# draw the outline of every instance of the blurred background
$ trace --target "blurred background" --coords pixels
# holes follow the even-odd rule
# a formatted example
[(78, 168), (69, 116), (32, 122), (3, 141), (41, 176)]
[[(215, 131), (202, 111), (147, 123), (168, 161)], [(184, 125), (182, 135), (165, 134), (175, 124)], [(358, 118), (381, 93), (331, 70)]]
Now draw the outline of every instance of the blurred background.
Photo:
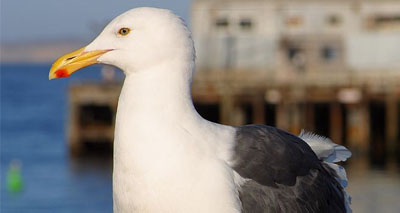
[(253, 123), (272, 125), (297, 134), (303, 129), (329, 137), (336, 143), (346, 145), (354, 155), (345, 165), (349, 180), (348, 192), (353, 198), (353, 212), (399, 212), (400, 206), (400, 0), (177, 0), (163, 1), (147, 0), (87, 1), (71, 0), (67, 2), (47, 0), (26, 1), (18, 0), (2, 0), (0, 18), (1, 140), (0, 153), (1, 189), (0, 212), (112, 212), (112, 144), (116, 105), (123, 77), (121, 72), (112, 67), (96, 65), (76, 73), (70, 78), (48, 81), (48, 74), (51, 64), (57, 57), (87, 44), (117, 15), (134, 7), (145, 6), (168, 8), (184, 18), (193, 32), (197, 54), (197, 69), (193, 84), (193, 96), (196, 108), (202, 116), (212, 121), (233, 125)]

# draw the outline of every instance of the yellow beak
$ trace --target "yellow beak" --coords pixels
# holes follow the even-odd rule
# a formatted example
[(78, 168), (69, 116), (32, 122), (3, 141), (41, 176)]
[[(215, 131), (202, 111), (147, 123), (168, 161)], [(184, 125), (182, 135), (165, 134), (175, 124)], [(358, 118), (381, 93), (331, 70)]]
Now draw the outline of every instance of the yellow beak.
[(50, 70), (49, 75), (49, 80), (56, 78), (68, 77), (69, 76), (76, 71), (82, 68), (93, 64), (98, 63), (97, 59), (104, 54), (109, 51), (111, 51), (110, 49), (106, 50), (97, 50), (88, 52), (84, 52), (85, 47), (82, 48), (67, 54), (57, 59), (53, 64)]

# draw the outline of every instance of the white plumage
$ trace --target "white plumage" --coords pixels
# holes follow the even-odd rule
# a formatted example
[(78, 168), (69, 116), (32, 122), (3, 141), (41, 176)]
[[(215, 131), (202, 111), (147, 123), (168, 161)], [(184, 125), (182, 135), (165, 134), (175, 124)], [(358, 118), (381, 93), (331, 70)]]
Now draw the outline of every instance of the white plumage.
[[(178, 17), (166, 10), (146, 8), (140, 8), (129, 11), (113, 20), (95, 40), (87, 46), (86, 51), (101, 49), (117, 49), (98, 58), (100, 62), (119, 66), (124, 72), (126, 76), (119, 100), (116, 122), (114, 149), (114, 169), (113, 176), (114, 212), (241, 212), (234, 180), (233, 171), (228, 167), (229, 157), (229, 147), (233, 140), (233, 128), (211, 123), (201, 118), (196, 112), (192, 103), (190, 83), (194, 66), (194, 47), (189, 32)], [(128, 38), (115, 39), (115, 32), (122, 27), (130, 27), (132, 31)]]

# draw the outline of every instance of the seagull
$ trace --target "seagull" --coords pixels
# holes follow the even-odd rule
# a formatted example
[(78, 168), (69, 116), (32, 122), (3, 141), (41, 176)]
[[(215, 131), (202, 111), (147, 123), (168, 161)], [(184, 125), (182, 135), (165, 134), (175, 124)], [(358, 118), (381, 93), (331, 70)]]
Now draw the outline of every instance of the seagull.
[(195, 110), (191, 95), (191, 85), (195, 64), (195, 50), (190, 32), (182, 19), (169, 10), (145, 7), (130, 10), (112, 20), (97, 37), (87, 46), (65, 55), (55, 61), (50, 70), (49, 79), (66, 77), (84, 67), (98, 63), (116, 66), (124, 72), (125, 78), (119, 98), (115, 125), (113, 167), (113, 212), (199, 212), (203, 213), (314, 212), (350, 212), (350, 197), (344, 190), (347, 184), (346, 174), (343, 168), (335, 163), (348, 159), (351, 154), (345, 147), (335, 144), (328, 139), (305, 131), (299, 137), (271, 126), (259, 125), (248, 125), (236, 127), (218, 124), (205, 120)]

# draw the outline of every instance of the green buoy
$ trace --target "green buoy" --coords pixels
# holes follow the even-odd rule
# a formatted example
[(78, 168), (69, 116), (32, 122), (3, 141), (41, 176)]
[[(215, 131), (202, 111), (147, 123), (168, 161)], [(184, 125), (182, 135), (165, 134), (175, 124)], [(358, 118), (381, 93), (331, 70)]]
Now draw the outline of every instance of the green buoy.
[(17, 193), (23, 190), (23, 181), (21, 173), (21, 164), (19, 161), (15, 160), (14, 160), (12, 161), (11, 161), (7, 174), (6, 183), (8, 191), (12, 193)]

